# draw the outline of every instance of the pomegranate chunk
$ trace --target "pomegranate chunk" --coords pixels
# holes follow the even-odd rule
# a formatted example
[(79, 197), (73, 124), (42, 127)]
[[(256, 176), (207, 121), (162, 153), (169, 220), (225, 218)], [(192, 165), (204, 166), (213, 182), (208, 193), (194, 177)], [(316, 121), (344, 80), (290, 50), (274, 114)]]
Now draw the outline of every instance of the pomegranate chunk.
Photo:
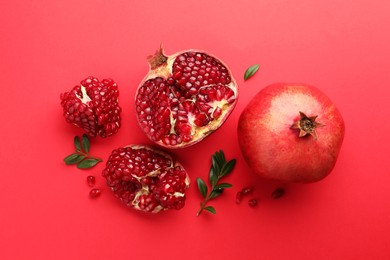
[(167, 209), (181, 209), (185, 203), (185, 191), (189, 188), (190, 181), (186, 172), (179, 162), (173, 160), (172, 156), (148, 146), (132, 145), (126, 147), (115, 149), (110, 156), (107, 162), (102, 174), (105, 179), (117, 198), (123, 202), (127, 206), (143, 211), (155, 213)]
[(118, 102), (119, 91), (116, 83), (111, 79), (104, 79), (100, 81), (96, 78), (91, 76), (80, 82), (80, 85), (76, 85), (71, 91), (60, 94), (61, 103), (63, 110), (63, 114), (67, 122), (75, 125), (81, 128), (90, 136), (94, 137), (98, 135), (103, 138), (108, 137), (117, 133), (120, 127), (121, 117), (120, 118), (121, 109)]

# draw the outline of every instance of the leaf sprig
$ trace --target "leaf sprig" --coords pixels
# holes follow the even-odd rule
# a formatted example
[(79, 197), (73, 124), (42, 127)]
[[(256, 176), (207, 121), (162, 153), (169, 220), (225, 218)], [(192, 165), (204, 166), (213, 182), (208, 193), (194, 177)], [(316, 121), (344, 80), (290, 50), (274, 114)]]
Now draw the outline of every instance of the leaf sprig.
[(90, 141), (86, 134), (85, 133), (82, 137), (81, 142), (79, 137), (75, 135), (74, 140), (75, 152), (71, 154), (64, 158), (64, 162), (68, 165), (70, 165), (77, 164), (77, 168), (82, 169), (87, 169), (92, 167), (96, 165), (97, 163), (102, 162), (102, 159), (98, 158), (89, 154), (90, 148)]
[(255, 64), (251, 66), (245, 71), (244, 77), (244, 81), (245, 81), (254, 75), (259, 69), (260, 65), (259, 64)]
[(209, 175), (210, 193), (208, 187), (204, 181), (199, 177), (197, 179), (197, 185), (201, 195), (204, 199), (204, 201), (200, 203), (200, 208), (197, 213), (198, 217), (204, 209), (205, 210), (213, 214), (216, 214), (216, 209), (212, 206), (208, 206), (207, 203), (211, 200), (222, 194), (225, 188), (230, 188), (233, 186), (228, 183), (219, 183), (220, 180), (231, 172), (235, 166), (236, 162), (236, 159), (233, 159), (227, 162), (224, 154), (222, 150), (215, 152), (212, 156), (212, 165), (210, 169)]

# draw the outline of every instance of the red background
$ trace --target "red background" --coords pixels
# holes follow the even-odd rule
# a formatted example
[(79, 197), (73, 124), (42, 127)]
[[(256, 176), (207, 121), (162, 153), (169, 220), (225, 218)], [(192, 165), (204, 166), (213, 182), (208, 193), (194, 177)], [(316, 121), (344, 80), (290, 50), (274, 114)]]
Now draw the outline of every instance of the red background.
[[(0, 259), (269, 259), (390, 259), (389, 245), (390, 225), (389, 123), (390, 51), (390, 3), (385, 0), (368, 1), (303, 0), (225, 1), (200, 0), (192, 1), (140, 1), (128, 0), (98, 1), (0, 0), (0, 110), (1, 114), (0, 179)], [(217, 132), (195, 146), (171, 152), (184, 164), (192, 179), (186, 205), (182, 210), (153, 215), (140, 214), (121, 205), (113, 196), (100, 175), (105, 163), (85, 172), (63, 164), (63, 158), (73, 151), (72, 137), (83, 133), (63, 120), (59, 94), (70, 89), (86, 76), (93, 75), (100, 79), (111, 77), (119, 84), (123, 124), (118, 134), (110, 139), (93, 139), (91, 152), (106, 159), (114, 148), (132, 143), (149, 143), (136, 122), (133, 100), (137, 86), (149, 69), (145, 58), (159, 47), (160, 43), (164, 44), (167, 54), (190, 48), (208, 50), (229, 65), (240, 86), (239, 102), (230, 118)], [(239, 114), (254, 94), (267, 85), (278, 81), (307, 83), (317, 86), (335, 102), (343, 115), (346, 125), (346, 136), (338, 162), (332, 174), (320, 182), (308, 185), (290, 185), (286, 187), (286, 197), (273, 201), (269, 195), (279, 184), (257, 178), (245, 164), (238, 148), (236, 130)], [(224, 150), (228, 158), (238, 158), (237, 166), (227, 180), (235, 186), (211, 203), (218, 210), (216, 215), (205, 214), (195, 217), (201, 199), (195, 184), (196, 177), (207, 178), (211, 155), (218, 149)], [(234, 203), (235, 192), (249, 184), (255, 187), (254, 195), (260, 202), (256, 209)], [(89, 198), (86, 177), (89, 173), (97, 177), (97, 187), (102, 188), (102, 196), (94, 201)], [(259, 72), (247, 82), (242, 81), (245, 69), (255, 63), (262, 64)]]

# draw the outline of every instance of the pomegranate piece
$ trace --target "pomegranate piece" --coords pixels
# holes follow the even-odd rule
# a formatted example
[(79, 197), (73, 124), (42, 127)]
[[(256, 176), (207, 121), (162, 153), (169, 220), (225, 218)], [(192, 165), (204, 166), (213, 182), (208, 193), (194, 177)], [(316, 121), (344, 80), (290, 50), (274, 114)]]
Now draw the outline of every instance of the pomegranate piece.
[(180, 209), (184, 206), (186, 197), (184, 192), (189, 188), (190, 180), (188, 175), (180, 163), (176, 161), (168, 154), (148, 146), (135, 145), (131, 145), (121, 148), (115, 149), (110, 156), (103, 171), (102, 175), (106, 180), (108, 185), (112, 190), (118, 199), (128, 206), (138, 210), (154, 213), (169, 209)]
[(63, 114), (67, 122), (75, 125), (83, 129), (90, 136), (94, 137), (98, 135), (104, 138), (112, 135), (116, 133), (120, 127), (121, 117), (120, 118), (121, 109), (118, 103), (118, 99), (119, 93), (117, 84), (111, 79), (105, 79), (100, 82), (97, 78), (91, 76), (80, 82), (80, 85), (76, 85), (70, 92), (65, 92), (60, 95), (61, 103), (63, 110)]
[(181, 148), (190, 146), (200, 141), (219, 128), (232, 112), (237, 102), (238, 87), (228, 67), (216, 58), (204, 52), (193, 50), (183, 51), (168, 57), (164, 55), (162, 48), (154, 55), (149, 57), (150, 70), (139, 86), (135, 98), (135, 104), (138, 123), (149, 139), (161, 146), (169, 148)]

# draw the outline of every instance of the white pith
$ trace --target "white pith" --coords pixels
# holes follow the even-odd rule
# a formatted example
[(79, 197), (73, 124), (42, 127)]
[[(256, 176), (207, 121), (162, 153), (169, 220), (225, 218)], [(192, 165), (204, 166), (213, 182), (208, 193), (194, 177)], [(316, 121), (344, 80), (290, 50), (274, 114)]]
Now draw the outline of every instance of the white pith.
[(92, 100), (88, 95), (86, 91), (86, 88), (82, 85), (80, 85), (81, 95), (81, 96), (76, 93), (76, 97), (79, 98), (82, 103), (85, 104), (90, 101)]
[[(143, 178), (157, 176), (161, 173), (161, 169), (156, 169), (143, 176), (139, 176), (132, 174), (130, 175), (138, 180), (142, 185), (141, 189), (136, 192), (134, 198), (131, 203), (132, 207), (138, 210), (145, 211), (139, 207), (140, 200), (140, 196), (150, 194), (149, 189), (147, 185), (142, 183), (141, 181)], [(174, 164), (173, 158), (169, 155), (161, 151), (152, 148), (147, 146), (139, 145), (129, 145), (125, 147), (130, 147), (135, 150), (144, 149), (152, 151), (164, 157), (171, 162), (170, 166), (165, 168), (166, 171), (177, 166), (179, 166), (184, 169), (180, 163), (176, 162)], [(176, 197), (184, 197), (185, 193), (175, 192), (166, 194)], [(167, 209), (159, 205), (153, 209), (152, 213), (156, 213)], [(190, 184), (190, 180), (188, 174), (186, 174), (185, 184), (187, 189)]]

